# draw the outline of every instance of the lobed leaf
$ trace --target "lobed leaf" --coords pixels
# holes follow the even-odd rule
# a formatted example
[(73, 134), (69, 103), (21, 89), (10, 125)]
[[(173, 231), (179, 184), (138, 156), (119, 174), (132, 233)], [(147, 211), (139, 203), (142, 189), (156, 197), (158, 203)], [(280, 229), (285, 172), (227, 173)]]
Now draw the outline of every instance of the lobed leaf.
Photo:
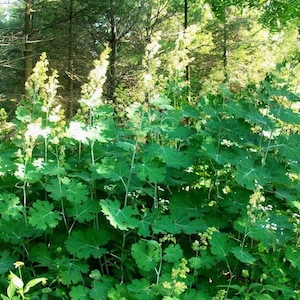
[(28, 220), (31, 225), (34, 226), (39, 229), (45, 230), (48, 228), (46, 227), (55, 228), (58, 224), (61, 219), (62, 219), (59, 212), (57, 211), (53, 211), (54, 207), (55, 206), (47, 201), (44, 201), (38, 200), (31, 206), (33, 207), (29, 209), (29, 216)]
[(132, 245), (131, 249), (131, 253), (137, 264), (140, 269), (148, 272), (153, 270), (157, 267), (159, 262), (160, 262), (162, 254), (161, 246), (160, 245), (157, 241), (153, 240), (140, 240), (140, 241)]
[(137, 227), (139, 223), (135, 216), (139, 215), (139, 213), (137, 209), (131, 206), (127, 206), (122, 209), (120, 208), (121, 204), (118, 200), (113, 201), (111, 200), (101, 200), (100, 202), (101, 210), (106, 217), (114, 228), (122, 230), (126, 230), (133, 229)]
[(111, 238), (108, 232), (104, 230), (92, 228), (88, 228), (85, 230), (81, 230), (73, 231), (70, 235), (65, 242), (65, 245), (70, 254), (74, 255), (80, 259), (88, 259), (89, 257), (100, 258), (104, 254), (105, 254), (107, 250), (101, 246), (105, 245)]
[(253, 264), (256, 260), (248, 251), (237, 246), (232, 248), (231, 251), (235, 256), (237, 259), (244, 263), (249, 264)]

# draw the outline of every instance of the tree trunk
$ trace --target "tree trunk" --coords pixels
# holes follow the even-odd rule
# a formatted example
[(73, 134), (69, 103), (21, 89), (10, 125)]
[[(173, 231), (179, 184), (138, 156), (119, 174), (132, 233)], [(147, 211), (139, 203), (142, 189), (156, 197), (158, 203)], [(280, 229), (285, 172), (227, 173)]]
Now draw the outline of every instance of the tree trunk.
[[(188, 26), (188, 0), (185, 0), (184, 3), (184, 29), (186, 32), (186, 30)], [(190, 69), (188, 64), (186, 67), (185, 74), (185, 78), (187, 82), (190, 80)]]
[(227, 19), (227, 15), (226, 6), (224, 3), (223, 10), (223, 55), (222, 53), (223, 65), (224, 83), (228, 82), (228, 36)]
[(111, 50), (110, 57), (109, 78), (108, 79), (109, 83), (108, 92), (109, 99), (113, 101), (114, 103), (114, 95), (117, 84), (117, 51), (118, 43), (117, 28), (114, 4), (114, 0), (110, 0), (110, 23), (111, 29), (110, 46)]
[(70, 118), (73, 116), (74, 108), (74, 83), (73, 79), (74, 71), (74, 22), (73, 16), (74, 18), (74, 0), (69, 0), (69, 22), (68, 43), (68, 67), (67, 71), (68, 79), (68, 90), (69, 94), (68, 109), (68, 115)]
[(33, 66), (33, 60), (32, 55), (33, 45), (31, 40), (33, 32), (33, 14), (32, 16), (33, 10), (33, 0), (25, 0), (25, 5), (26, 3), (25, 10), (25, 40), (24, 61), (24, 82), (26, 82), (28, 78), (31, 74)]

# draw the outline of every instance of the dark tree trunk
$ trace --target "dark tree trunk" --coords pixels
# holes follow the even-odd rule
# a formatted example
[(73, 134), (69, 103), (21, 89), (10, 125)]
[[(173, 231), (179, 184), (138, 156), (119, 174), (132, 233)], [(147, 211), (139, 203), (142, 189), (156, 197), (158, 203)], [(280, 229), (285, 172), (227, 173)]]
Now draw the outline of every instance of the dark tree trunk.
[(110, 27), (111, 33), (110, 31), (111, 36), (109, 41), (111, 50), (110, 57), (110, 62), (108, 78), (108, 84), (109, 82), (108, 91), (108, 98), (114, 102), (114, 96), (115, 90), (117, 86), (117, 55), (118, 41), (117, 28), (115, 12), (115, 7), (114, 0), (110, 0), (110, 14), (109, 18), (110, 22)]
[(223, 10), (223, 48), (223, 52), (222, 56), (223, 64), (224, 82), (224, 83), (228, 82), (228, 36), (227, 19), (227, 15), (226, 6), (224, 3)]
[(33, 14), (32, 16), (33, 10), (33, 0), (26, 0), (25, 3), (26, 4), (25, 9), (25, 29), (24, 27), (25, 33), (25, 40), (24, 61), (24, 82), (26, 82), (28, 78), (31, 74), (33, 66), (32, 50), (33, 50), (32, 38), (33, 30)]
[(74, 18), (73, 20), (74, 14), (74, 0), (69, 0), (69, 24), (68, 45), (68, 74), (68, 90), (69, 94), (68, 109), (68, 116), (71, 117), (73, 116), (74, 108), (74, 83), (73, 79), (74, 75)]
[[(188, 26), (188, 0), (185, 0), (184, 3), (184, 29), (186, 32), (186, 30)], [(186, 67), (185, 73), (185, 77), (186, 81), (189, 81), (190, 79), (190, 69), (188, 64)]]

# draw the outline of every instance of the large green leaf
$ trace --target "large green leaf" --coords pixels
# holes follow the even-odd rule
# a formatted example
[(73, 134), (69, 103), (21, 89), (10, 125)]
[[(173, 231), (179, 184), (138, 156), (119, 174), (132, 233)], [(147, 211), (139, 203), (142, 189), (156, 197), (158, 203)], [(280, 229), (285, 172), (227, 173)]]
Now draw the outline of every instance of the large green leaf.
[(248, 251), (237, 246), (231, 249), (231, 251), (239, 261), (240, 261), (247, 264), (253, 264), (256, 260)]
[(151, 233), (150, 228), (153, 222), (154, 218), (153, 213), (152, 215), (149, 211), (149, 209), (145, 209), (144, 213), (140, 220), (138, 220), (138, 235), (140, 236), (147, 237), (151, 235)]
[(135, 167), (135, 171), (137, 174), (138, 178), (142, 180), (143, 181), (149, 180), (150, 182), (155, 183), (164, 182), (166, 173), (166, 168), (160, 163), (156, 161), (144, 161), (141, 163), (136, 165)]
[(69, 299), (74, 300), (88, 300), (90, 299), (88, 293), (89, 295), (89, 290), (88, 288), (83, 286), (83, 285), (72, 286), (70, 293), (69, 293), (71, 298)]
[(130, 172), (130, 165), (124, 159), (111, 157), (106, 157), (101, 160), (101, 163), (97, 164), (96, 167), (96, 171), (98, 175), (99, 178), (105, 178), (110, 180), (114, 182), (121, 181), (128, 177)]
[(213, 254), (219, 259), (224, 259), (228, 256), (232, 249), (235, 245), (232, 240), (229, 240), (228, 234), (216, 232), (212, 235), (212, 237), (210, 241), (211, 249), (210, 247), (212, 254)]
[(133, 293), (135, 295), (136, 299), (150, 300), (155, 299), (154, 297), (155, 293), (152, 287), (154, 285), (147, 280), (148, 279), (142, 278), (140, 280), (136, 279), (133, 279), (131, 283), (127, 286), (129, 291)]
[(86, 201), (82, 203), (72, 203), (72, 207), (66, 208), (66, 213), (68, 217), (72, 217), (78, 221), (78, 222), (82, 223), (86, 221), (90, 221), (94, 219), (100, 210), (98, 202), (94, 201)]
[(300, 250), (295, 248), (291, 246), (288, 246), (285, 253), (286, 258), (288, 259), (293, 267), (298, 269), (299, 271), (300, 269)]
[(122, 230), (127, 230), (132, 229), (137, 227), (139, 223), (136, 217), (135, 216), (139, 215), (139, 213), (137, 209), (131, 206), (124, 207), (123, 209), (120, 208), (121, 204), (118, 200), (101, 200), (100, 202), (101, 210), (108, 220), (113, 227)]
[(46, 227), (55, 228), (58, 224), (59, 222), (62, 218), (60, 214), (60, 212), (54, 210), (54, 206), (53, 204), (46, 201), (37, 200), (37, 201), (33, 203), (31, 208), (29, 210), (29, 223), (39, 229), (45, 230), (48, 228)]
[(91, 299), (96, 300), (107, 300), (107, 296), (108, 292), (113, 286), (114, 282), (114, 278), (110, 276), (103, 275), (98, 279), (100, 280), (94, 280), (92, 283), (92, 287), (90, 291), (90, 295)]
[(177, 212), (173, 214), (169, 215), (165, 215), (155, 218), (152, 225), (152, 229), (154, 233), (162, 233), (167, 234), (165, 233), (177, 234), (182, 233), (191, 234), (195, 234), (206, 229), (206, 225), (205, 221), (201, 218), (192, 218), (184, 212)]
[(158, 216), (154, 218), (152, 226), (152, 229), (155, 234), (159, 234), (160, 233), (165, 234), (169, 233), (173, 234), (177, 234), (181, 231), (178, 231), (178, 230), (172, 221), (171, 217), (168, 215), (164, 215), (162, 216)]
[(258, 184), (263, 186), (268, 183), (270, 179), (269, 170), (266, 168), (257, 164), (253, 159), (247, 158), (245, 157), (237, 167), (236, 178), (237, 183), (238, 183), (242, 186), (247, 188), (251, 190), (255, 189), (256, 185)]
[(157, 158), (158, 158), (168, 166), (170, 167), (177, 168), (186, 168), (190, 166), (193, 162), (193, 154), (189, 153), (182, 152), (176, 149), (166, 145), (152, 144), (150, 145), (146, 145), (144, 151), (144, 159), (147, 160), (151, 160), (156, 157)]
[(50, 193), (51, 198), (55, 200), (62, 200), (60, 199), (65, 198), (68, 200), (72, 203), (77, 202), (75, 203), (80, 203), (88, 200), (89, 189), (86, 185), (74, 178), (63, 177), (61, 178), (52, 178), (46, 186), (46, 190)]
[(209, 269), (211, 268), (217, 263), (215, 257), (206, 250), (201, 250), (199, 256), (195, 256), (189, 259), (189, 260), (191, 267), (197, 270), (198, 269)]
[(183, 256), (183, 251), (180, 246), (179, 244), (170, 244), (170, 245), (166, 247), (163, 251), (163, 260), (174, 264), (180, 261), (180, 260)]
[(30, 248), (29, 257), (30, 261), (33, 262), (38, 263), (39, 266), (48, 267), (46, 268), (52, 269), (56, 269), (56, 267), (53, 261), (53, 252), (51, 251), (52, 249), (44, 243), (36, 243)]
[(202, 190), (193, 190), (186, 192), (182, 192), (174, 194), (170, 200), (169, 208), (172, 214), (180, 214), (183, 212), (187, 215), (194, 218), (199, 217), (203, 217), (203, 211), (202, 207), (204, 202), (205, 202), (205, 195), (200, 191)]
[(300, 135), (296, 134), (292, 134), (294, 135), (279, 136), (277, 140), (278, 144), (278, 149), (280, 153), (281, 154), (287, 159), (291, 161), (295, 161), (299, 162), (300, 160), (300, 153), (299, 149), (300, 141)]
[(176, 228), (176, 233), (180, 233), (182, 232), (186, 234), (195, 234), (202, 231), (206, 229), (207, 226), (203, 218), (192, 218), (183, 211), (183, 212), (176, 214), (172, 214), (171, 217), (173, 223), (175, 228)]
[(5, 221), (0, 219), (0, 230), (1, 234), (0, 236), (1, 240), (2, 240), (9, 243), (10, 244), (15, 244), (19, 245), (30, 237), (31, 238), (33, 238), (40, 235), (41, 234), (41, 230), (36, 227), (31, 225), (27, 223), (25, 223), (25, 221), (22, 217), (21, 219)]
[(279, 108), (278, 106), (274, 108), (276, 109), (272, 109), (271, 112), (275, 117), (286, 123), (296, 125), (300, 125), (300, 114), (296, 112), (291, 109), (280, 106)]
[(224, 148), (219, 146), (212, 143), (207, 143), (202, 146), (202, 152), (204, 156), (207, 156), (212, 159), (218, 164), (222, 165), (230, 163), (234, 165), (237, 164), (239, 157), (236, 152), (235, 148), (225, 149)]
[(21, 218), (24, 212), (24, 208), (20, 201), (19, 197), (14, 194), (2, 193), (4, 194), (0, 194), (0, 210), (1, 218), (7, 221), (11, 218), (13, 219), (17, 219)]
[(270, 247), (274, 247), (274, 245), (283, 245), (287, 243), (291, 239), (293, 235), (292, 231), (293, 225), (289, 221), (288, 217), (284, 215), (278, 215), (272, 211), (268, 217), (257, 219), (255, 223), (248, 228), (249, 232), (249, 236), (254, 239), (261, 241), (264, 246), (269, 248)]
[(4, 274), (5, 273), (13, 268), (13, 264), (16, 260), (17, 259), (16, 255), (12, 253), (7, 250), (3, 250), (0, 254), (0, 274)]
[(140, 269), (148, 272), (155, 269), (158, 265), (161, 259), (162, 254), (162, 250), (160, 245), (157, 241), (153, 240), (140, 240), (140, 241), (132, 245), (131, 251), (132, 255)]
[(65, 242), (66, 247), (69, 252), (70, 253), (80, 259), (86, 259), (90, 257), (99, 258), (104, 254), (105, 254), (107, 250), (100, 246), (106, 245), (111, 238), (110, 234), (106, 231), (102, 229), (88, 228), (87, 229), (74, 231), (70, 235)]
[(83, 281), (83, 277), (82, 273), (83, 274), (84, 274), (88, 273), (89, 269), (89, 268), (88, 264), (83, 261), (73, 260), (75, 259), (70, 259), (64, 256), (54, 261), (56, 265), (58, 270), (58, 274), (59, 278), (64, 285), (76, 284)]

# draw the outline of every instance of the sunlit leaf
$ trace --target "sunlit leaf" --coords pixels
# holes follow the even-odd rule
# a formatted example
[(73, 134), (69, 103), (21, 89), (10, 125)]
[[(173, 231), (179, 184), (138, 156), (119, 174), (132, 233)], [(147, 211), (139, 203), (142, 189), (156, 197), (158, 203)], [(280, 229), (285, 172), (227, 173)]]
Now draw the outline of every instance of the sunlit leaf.
[(300, 269), (300, 250), (295, 248), (291, 246), (288, 246), (285, 253), (286, 258), (288, 259), (293, 267), (298, 269), (299, 271)]
[(24, 210), (24, 208), (20, 201), (19, 197), (14, 194), (2, 193), (4, 194), (0, 194), (0, 210), (1, 218), (8, 221), (10, 218), (14, 219), (18, 219), (22, 217)]
[(237, 166), (236, 181), (242, 186), (252, 190), (258, 185), (256, 184), (262, 185), (262, 186), (269, 182), (270, 178), (269, 172), (268, 169), (256, 164), (256, 162), (251, 159), (250, 159), (244, 158), (241, 163)]
[(50, 193), (50, 196), (55, 200), (59, 200), (63, 198), (65, 198), (71, 202), (74, 203), (72, 202), (80, 203), (84, 201), (87, 201), (88, 199), (89, 190), (86, 185), (76, 179), (65, 177), (61, 177), (63, 178), (52, 178), (46, 186), (46, 190)]
[(137, 172), (137, 177), (143, 181), (149, 180), (151, 182), (156, 183), (163, 182), (165, 178), (166, 171), (165, 167), (161, 166), (162, 165), (155, 161), (144, 161), (144, 162), (135, 166), (135, 172)]
[(121, 209), (121, 207), (120, 209), (121, 203), (117, 200), (111, 201), (113, 200), (101, 200), (100, 202), (101, 210), (108, 220), (113, 227), (122, 230), (126, 230), (136, 228), (138, 225), (138, 221), (134, 216), (138, 215), (139, 213), (137, 209), (131, 206), (127, 206)]
[(296, 134), (292, 134), (294, 135), (282, 136), (278, 137), (278, 148), (279, 152), (289, 160), (294, 161), (300, 162), (300, 154), (298, 150), (298, 149), (300, 142), (300, 135)]
[(153, 145), (148, 145), (145, 147), (144, 158), (146, 160), (151, 160), (155, 157), (161, 159), (161, 161), (165, 163), (167, 166), (177, 168), (184, 168), (188, 167), (192, 164), (193, 160), (193, 159), (192, 155), (179, 151), (176, 149), (166, 145), (152, 144)]
[(49, 227), (52, 228), (56, 227), (61, 219), (61, 216), (59, 212), (54, 210), (54, 206), (53, 204), (46, 201), (37, 200), (32, 206), (29, 210), (29, 222), (32, 226), (36, 226), (39, 229), (46, 230), (48, 226)]
[(123, 180), (129, 176), (130, 168), (130, 166), (124, 160), (124, 159), (115, 158), (111, 158), (105, 157), (107, 158), (102, 159), (101, 163), (96, 165), (97, 168), (96, 171), (100, 179), (100, 177), (105, 178), (115, 182)]

